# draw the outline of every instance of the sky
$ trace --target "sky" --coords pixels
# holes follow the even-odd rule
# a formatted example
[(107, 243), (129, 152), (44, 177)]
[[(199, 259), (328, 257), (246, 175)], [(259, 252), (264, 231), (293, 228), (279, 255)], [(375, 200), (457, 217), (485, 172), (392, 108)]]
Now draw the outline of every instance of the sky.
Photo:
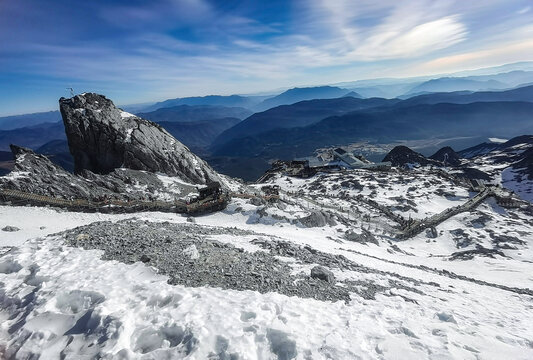
[(449, 0), (279, 0), (259, 1), (162, 0), (99, 0), (83, 1), (61, 0), (0, 0), (0, 116), (56, 109), (58, 97), (69, 96), (68, 86), (78, 93), (92, 91), (104, 94), (119, 104), (141, 103), (185, 96), (247, 94), (299, 86), (308, 86), (384, 77), (402, 77), (446, 73), (523, 61), (533, 60), (533, 0), (485, 0), (481, 1)]

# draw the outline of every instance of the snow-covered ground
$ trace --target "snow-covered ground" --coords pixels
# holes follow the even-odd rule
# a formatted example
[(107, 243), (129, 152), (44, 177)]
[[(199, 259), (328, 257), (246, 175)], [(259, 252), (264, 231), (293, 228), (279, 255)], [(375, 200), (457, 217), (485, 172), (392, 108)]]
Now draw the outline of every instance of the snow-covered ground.
[[(353, 293), (350, 301), (329, 302), (287, 296), (274, 292), (263, 294), (253, 291), (239, 291), (205, 287), (195, 288), (167, 284), (167, 278), (143, 263), (126, 264), (101, 259), (102, 252), (69, 247), (55, 233), (97, 221), (117, 221), (130, 218), (155, 222), (187, 223), (187, 217), (166, 213), (146, 213), (115, 215), (66, 212), (48, 208), (0, 206), (0, 228), (9, 225), (21, 228), (16, 232), (0, 232), (0, 246), (14, 246), (11, 251), (0, 257), (0, 354), (24, 359), (40, 353), (42, 359), (68, 358), (231, 359), (533, 359), (533, 296), (497, 286), (533, 289), (532, 217), (521, 212), (504, 210), (490, 200), (473, 212), (460, 214), (438, 226), (439, 237), (432, 239), (423, 234), (402, 242), (392, 241), (374, 225), (365, 224), (361, 215), (382, 216), (354, 199), (360, 193), (379, 199), (404, 216), (430, 215), (447, 206), (461, 203), (470, 196), (464, 188), (454, 188), (431, 177), (395, 178), (404, 191), (390, 191), (391, 179), (371, 178), (356, 172), (345, 178), (352, 182), (333, 190), (338, 179), (323, 177), (319, 179), (332, 196), (321, 196), (321, 187), (312, 185), (317, 178), (306, 180), (279, 178), (272, 180), (286, 191), (297, 193), (329, 206), (354, 206), (360, 211), (358, 219), (317, 227), (306, 228), (297, 220), (311, 214), (316, 206), (294, 198), (295, 204), (263, 204), (235, 198), (225, 211), (195, 218), (196, 225), (207, 227), (238, 228), (343, 257), (364, 267), (367, 271), (331, 269), (337, 280), (379, 285), (384, 288), (371, 301)], [(471, 260), (450, 261), (448, 256), (455, 251), (474, 248), (475, 244), (492, 247), (491, 235), (504, 234), (518, 238), (525, 243), (504, 250), (506, 257), (475, 257)], [(256, 236), (219, 235), (212, 238), (252, 252), (262, 250), (252, 243)], [(380, 244), (349, 242), (342, 236), (348, 228), (359, 232), (367, 226)], [(295, 272), (309, 272), (312, 265), (301, 263), (292, 258), (279, 257), (291, 264)], [(406, 208), (398, 207), (401, 201), (390, 197), (404, 196), (407, 191), (414, 197)], [(475, 240), (459, 250), (457, 238), (465, 235)], [(467, 277), (462, 280), (443, 270)], [(445, 193), (438, 191), (441, 185), (447, 186)]]

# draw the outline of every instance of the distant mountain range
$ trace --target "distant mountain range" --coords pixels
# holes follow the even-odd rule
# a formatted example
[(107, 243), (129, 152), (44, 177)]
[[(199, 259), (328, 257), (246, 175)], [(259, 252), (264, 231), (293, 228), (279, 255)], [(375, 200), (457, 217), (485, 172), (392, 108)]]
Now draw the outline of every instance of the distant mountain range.
[(65, 140), (53, 140), (43, 145), (34, 151), (39, 154), (45, 155), (54, 163), (60, 166), (64, 169), (70, 172), (74, 172), (74, 160), (70, 152), (67, 141), (65, 136)]
[(12, 130), (0, 130), (0, 150), (7, 151), (10, 144), (18, 144), (21, 146), (32, 148), (34, 149), (49, 141), (59, 139), (64, 140), (66, 137), (62, 121), (60, 121), (53, 123), (45, 123), (33, 126), (14, 129)]
[(157, 109), (173, 107), (181, 105), (207, 105), (216, 106), (235, 107), (239, 107), (248, 109), (252, 108), (264, 100), (268, 96), (249, 96), (231, 95), (229, 96), (213, 95), (197, 97), (190, 97), (171, 99), (156, 103), (142, 110), (143, 113), (155, 111)]
[(336, 87), (328, 86), (321, 86), (317, 87), (296, 88), (290, 89), (276, 96), (267, 99), (253, 108), (257, 111), (263, 111), (277, 106), (284, 105), (293, 104), (300, 101), (316, 99), (329, 99), (342, 97), (348, 95), (352, 97), (360, 98), (362, 96), (353, 91)]
[[(402, 79), (378, 79), (341, 83), (336, 86), (324, 86), (293, 88), (276, 95), (267, 96), (219, 95), (170, 99), (148, 106), (141, 104), (133, 105), (127, 110), (160, 124), (179, 140), (216, 163), (231, 169), (228, 174), (233, 175), (248, 167), (255, 171), (272, 159), (278, 158), (287, 159), (308, 155), (320, 147), (364, 141), (388, 143), (406, 140), (439, 139), (454, 139), (466, 147), (477, 144), (475, 148), (465, 150), (459, 155), (469, 157), (494, 148), (494, 143), (478, 144), (487, 137), (507, 138), (523, 133), (533, 133), (533, 85), (516, 86), (533, 82), (533, 62), (500, 67), (502, 73), (494, 74), (488, 69), (437, 78), (425, 77)], [(9, 149), (9, 143), (15, 143), (35, 149), (44, 146), (43, 152), (61, 157), (58, 146), (65, 141), (65, 135), (58, 111), (30, 114), (0, 118), (0, 151)], [(388, 99), (393, 94), (405, 97)], [(478, 89), (494, 89), (490, 91), (474, 91)], [(367, 98), (372, 95), (383, 96)]]
[(504, 73), (489, 75), (483, 75), (463, 77), (442, 77), (426, 81), (412, 88), (405, 94), (406, 96), (427, 93), (441, 92), (472, 91), (503, 90), (527, 84), (533, 82), (533, 71), (519, 71), (517, 70)]
[(232, 107), (209, 105), (197, 105), (193, 106), (189, 105), (181, 105), (167, 108), (161, 108), (151, 112), (146, 112), (136, 113), (139, 117), (156, 122), (193, 122), (224, 118), (232, 118), (243, 119), (253, 114), (253, 112), (247, 109), (240, 107)]
[[(365, 140), (386, 143), (408, 140), (457, 137), (462, 136), (493, 136), (510, 137), (522, 133), (533, 133), (533, 103), (523, 102), (481, 102), (466, 104), (424, 104), (402, 107), (401, 102), (393, 106), (372, 108), (347, 113), (343, 115), (329, 117), (307, 126), (287, 129), (276, 129), (250, 136), (235, 138), (224, 144), (218, 144), (213, 150), (212, 155), (216, 157), (232, 157), (272, 159), (290, 159), (308, 155), (318, 148), (328, 146), (348, 144)], [(508, 122), (512, 118), (512, 127)]]
[(416, 96), (402, 101), (402, 105), (428, 104), (449, 103), (463, 104), (477, 102), (490, 102), (513, 101), (518, 101), (533, 102), (533, 85), (509, 90), (501, 91), (466, 92), (465, 91), (455, 92), (451, 92), (435, 93)]
[(225, 96), (213, 95), (201, 97), (190, 97), (171, 99), (159, 102), (144, 109), (142, 113), (152, 112), (164, 108), (170, 108), (182, 105), (196, 106), (201, 105), (236, 107), (244, 108), (255, 112), (262, 111), (278, 106), (292, 104), (300, 101), (316, 99), (323, 99), (338, 98), (347, 95), (353, 97), (360, 97), (362, 96), (353, 91), (330, 86), (319, 86), (315, 87), (293, 88), (274, 96), (247, 96), (235, 95)]
[(201, 154), (205, 153), (205, 149), (209, 147), (215, 139), (218, 136), (225, 130), (232, 127), (242, 121), (237, 118), (228, 117), (224, 118), (192, 122), (160, 122), (158, 123), (177, 139), (196, 153)]
[(254, 114), (233, 127), (220, 134), (214, 142), (213, 147), (223, 144), (233, 139), (256, 135), (271, 130), (278, 128), (290, 128), (307, 126), (330, 116), (343, 114), (352, 111), (376, 107), (392, 105), (398, 102), (398, 100), (392, 100), (376, 98), (366, 99), (362, 99), (350, 97), (342, 97), (334, 99), (320, 99), (303, 101), (290, 105), (284, 105), (272, 108), (263, 112)]
[(25, 127), (29, 127), (44, 123), (55, 123), (61, 121), (61, 116), (59, 111), (48, 111), (50, 112), (45, 112), (28, 114), (0, 117), (0, 130), (11, 130)]
[(490, 80), (482, 81), (463, 78), (441, 78), (437, 79), (433, 79), (416, 86), (406, 94), (415, 94), (437, 92), (449, 92), (465, 90), (477, 91), (481, 90), (500, 89), (509, 87), (508, 85), (495, 80)]

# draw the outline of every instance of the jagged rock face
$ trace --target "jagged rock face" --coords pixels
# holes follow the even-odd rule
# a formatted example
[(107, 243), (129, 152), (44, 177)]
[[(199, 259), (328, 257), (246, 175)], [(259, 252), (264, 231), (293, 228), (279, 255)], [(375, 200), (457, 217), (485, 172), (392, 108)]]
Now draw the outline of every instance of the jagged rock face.
[(75, 199), (100, 200), (104, 198), (122, 200), (166, 200), (171, 201), (176, 197), (183, 197), (196, 192), (195, 187), (178, 182), (171, 185), (162, 181), (158, 175), (148, 172), (126, 169), (117, 169), (106, 175), (97, 175), (87, 170), (83, 170), (83, 176), (77, 176), (66, 171), (49, 160), (46, 156), (38, 154), (27, 148), (11, 145), (12, 152), (15, 158), (15, 165), (13, 171), (8, 176), (0, 177), (0, 188), (17, 190), (29, 193), (69, 199)]
[(92, 93), (86, 93), (69, 99), (61, 98), (59, 102), (70, 150), (74, 158), (76, 174), (86, 170), (99, 174), (107, 174), (118, 168), (125, 168), (164, 173), (171, 176), (176, 176), (185, 181), (198, 184), (205, 184), (211, 181), (220, 181), (218, 174), (159, 125), (127, 113), (115, 107), (112, 101), (104, 96)]
[(429, 159), (405, 146), (396, 146), (387, 154), (383, 160), (383, 162), (391, 162), (393, 166), (403, 166), (411, 164), (419, 164), (423, 166), (430, 165), (438, 166), (442, 166), (441, 162)]
[(443, 163), (447, 165), (456, 166), (462, 165), (461, 164), (461, 159), (460, 157), (451, 147), (447, 146), (442, 148), (436, 152), (436, 153), (429, 157), (429, 159), (435, 160)]

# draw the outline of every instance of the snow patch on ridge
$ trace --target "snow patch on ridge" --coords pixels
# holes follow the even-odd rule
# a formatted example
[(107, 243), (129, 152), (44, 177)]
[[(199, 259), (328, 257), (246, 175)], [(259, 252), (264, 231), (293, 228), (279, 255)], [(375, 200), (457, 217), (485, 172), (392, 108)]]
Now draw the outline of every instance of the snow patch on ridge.
[(508, 139), (496, 138), (497, 137), (493, 137), (489, 138), (489, 142), (490, 141), (494, 143), (504, 143), (508, 141)]
[(136, 117), (136, 115), (126, 112), (121, 110), (121, 113), (120, 114), (123, 119), (125, 118)]

